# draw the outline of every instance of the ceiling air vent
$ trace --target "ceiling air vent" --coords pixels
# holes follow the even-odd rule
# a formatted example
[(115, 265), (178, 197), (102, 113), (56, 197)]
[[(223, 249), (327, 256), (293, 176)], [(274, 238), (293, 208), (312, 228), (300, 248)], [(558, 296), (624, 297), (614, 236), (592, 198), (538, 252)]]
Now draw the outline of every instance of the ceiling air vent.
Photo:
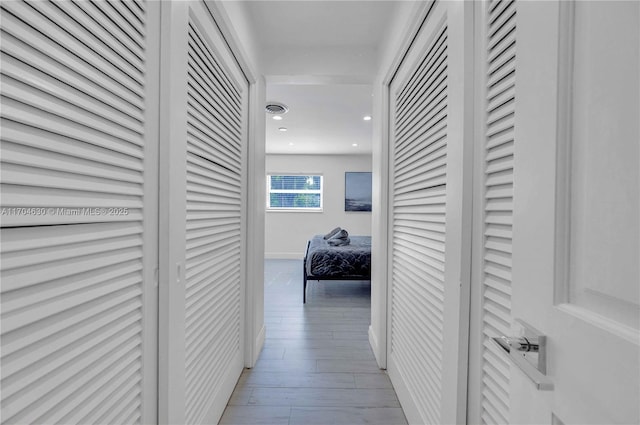
[(265, 110), (267, 113), (276, 115), (279, 114), (283, 114), (287, 113), (289, 109), (288, 108), (287, 106), (281, 103), (275, 102), (268, 102), (266, 105)]

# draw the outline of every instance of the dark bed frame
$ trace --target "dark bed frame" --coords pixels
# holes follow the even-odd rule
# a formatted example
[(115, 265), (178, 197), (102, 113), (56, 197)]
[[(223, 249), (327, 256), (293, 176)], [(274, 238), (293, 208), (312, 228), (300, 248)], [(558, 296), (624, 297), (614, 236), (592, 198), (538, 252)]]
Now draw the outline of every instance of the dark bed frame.
[(370, 275), (357, 275), (325, 276), (307, 275), (307, 260), (311, 241), (308, 241), (303, 262), (303, 303), (306, 303), (306, 298), (307, 280), (317, 280), (318, 282), (322, 280), (372, 280)]

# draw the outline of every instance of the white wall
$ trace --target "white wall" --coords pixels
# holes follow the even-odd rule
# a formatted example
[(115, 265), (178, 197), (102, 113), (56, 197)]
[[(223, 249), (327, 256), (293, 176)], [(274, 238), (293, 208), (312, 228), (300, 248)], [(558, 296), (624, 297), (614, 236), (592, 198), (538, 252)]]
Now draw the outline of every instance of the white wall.
[[(276, 48), (267, 47), (260, 50), (261, 67), (269, 82), (288, 82), (294, 76), (340, 76), (354, 83), (370, 83), (374, 80), (371, 74), (371, 69), (375, 68), (377, 56), (375, 49), (371, 48), (338, 46), (324, 47), (319, 46), (289, 47), (284, 48), (280, 46)], [(283, 76), (282, 70), (286, 70)]]
[(267, 211), (265, 223), (265, 258), (276, 258), (303, 259), (307, 241), (313, 235), (326, 233), (338, 225), (353, 235), (371, 235), (371, 212), (344, 212), (344, 176), (346, 171), (366, 172), (372, 170), (371, 155), (266, 155), (266, 173), (296, 173), (320, 174), (324, 176), (323, 205), (323, 212), (301, 212)]

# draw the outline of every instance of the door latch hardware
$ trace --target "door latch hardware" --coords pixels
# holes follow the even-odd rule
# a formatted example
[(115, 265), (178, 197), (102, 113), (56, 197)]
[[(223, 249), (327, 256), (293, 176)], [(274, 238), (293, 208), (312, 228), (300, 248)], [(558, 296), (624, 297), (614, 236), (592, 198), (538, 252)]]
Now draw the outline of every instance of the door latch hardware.
[(509, 358), (532, 380), (538, 390), (552, 390), (554, 387), (553, 383), (546, 375), (546, 336), (541, 334), (538, 330), (527, 324), (521, 320), (515, 319), (522, 331), (522, 335), (513, 337), (505, 336), (495, 337), (491, 339), (501, 348), (508, 353)]
[(531, 339), (524, 337), (510, 337), (502, 336), (498, 338), (494, 338), (508, 353), (511, 349), (522, 352), (539, 352), (539, 346), (537, 337), (530, 337)]

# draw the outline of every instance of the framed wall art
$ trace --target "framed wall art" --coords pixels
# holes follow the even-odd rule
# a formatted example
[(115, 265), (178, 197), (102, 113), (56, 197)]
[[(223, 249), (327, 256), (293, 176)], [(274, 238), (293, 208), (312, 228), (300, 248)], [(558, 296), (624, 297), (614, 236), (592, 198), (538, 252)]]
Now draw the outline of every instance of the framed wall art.
[(345, 172), (345, 211), (359, 211), (372, 212), (372, 172)]

